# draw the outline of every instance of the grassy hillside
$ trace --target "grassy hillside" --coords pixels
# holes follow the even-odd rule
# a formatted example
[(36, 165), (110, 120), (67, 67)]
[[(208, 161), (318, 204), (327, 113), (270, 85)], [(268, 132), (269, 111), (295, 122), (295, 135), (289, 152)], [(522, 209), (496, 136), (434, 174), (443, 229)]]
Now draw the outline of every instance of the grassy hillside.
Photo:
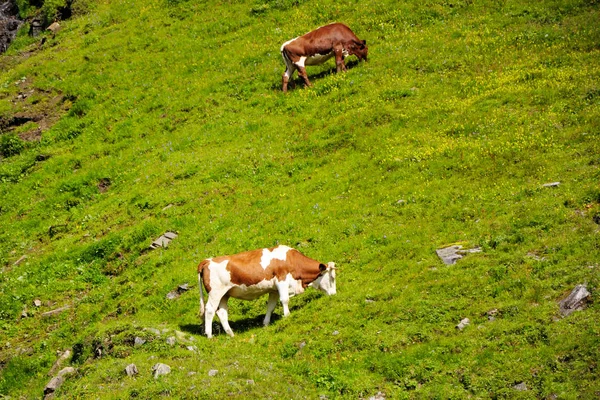
[[(388, 398), (596, 398), (600, 392), (600, 307), (596, 300), (600, 280), (600, 8), (596, 0), (391, 1), (371, 0), (356, 2), (269, 0), (212, 1), (158, 0), (104, 0), (90, 6), (91, 12), (64, 22), (62, 30), (43, 45), (22, 34), (0, 61), (0, 397), (40, 398), (58, 351), (74, 351), (65, 363), (78, 369), (56, 393), (63, 398), (320, 398), (367, 398), (381, 392)], [(230, 301), (230, 321), (236, 336), (230, 339), (218, 329), (212, 341), (202, 336), (195, 267), (203, 258), (280, 244), (289, 244), (321, 262), (335, 261), (340, 268), (337, 296), (328, 297), (311, 290), (291, 300), (291, 317), (260, 327), (267, 301)], [(369, 63), (351, 62), (348, 73), (336, 75), (333, 62), (307, 70), (315, 88), (304, 88), (299, 79), (288, 95), (281, 94), (281, 43), (331, 21), (345, 21), (369, 47)], [(586, 283), (592, 300), (587, 308), (562, 319), (557, 304), (579, 283)], [(483, 249), (447, 267), (437, 256), (435, 249), (456, 243)], [(145, 251), (151, 242), (169, 229), (180, 234), (167, 249)], [(154, 380), (150, 368), (159, 361), (171, 365), (171, 374)], [(185, 282), (193, 289), (170, 301), (165, 295)], [(136, 378), (126, 377), (124, 367), (135, 362), (140, 372)], [(472, 321), (463, 331), (454, 328), (463, 317)], [(42, 313), (67, 306), (67, 310), (48, 317)], [(148, 341), (134, 346), (135, 336)], [(524, 382), (526, 391), (513, 388)]]

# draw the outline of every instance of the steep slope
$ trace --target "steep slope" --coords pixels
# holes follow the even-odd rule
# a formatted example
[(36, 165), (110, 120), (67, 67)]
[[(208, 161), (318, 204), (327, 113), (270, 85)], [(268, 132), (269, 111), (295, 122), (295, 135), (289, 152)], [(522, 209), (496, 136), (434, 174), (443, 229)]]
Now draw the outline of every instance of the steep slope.
[[(78, 369), (56, 393), (65, 397), (250, 397), (267, 398), (370, 397), (381, 391), (388, 398), (439, 397), (582, 398), (596, 396), (600, 337), (597, 301), (563, 319), (557, 302), (583, 282), (595, 299), (599, 282), (600, 165), (599, 10), (595, 1), (429, 1), (348, 3), (295, 1), (224, 2), (105, 0), (94, 6), (94, 12), (63, 23), (63, 29), (40, 48), (38, 40), (21, 36), (0, 60), (0, 180), (0, 395), (40, 397), (58, 351), (73, 350), (65, 364)], [(236, 337), (203, 338), (199, 318), (195, 267), (202, 258), (279, 244), (293, 245), (310, 257), (339, 264), (338, 295), (329, 298), (310, 291), (291, 300), (291, 317), (261, 328), (266, 302), (231, 302), (230, 317)], [(331, 21), (345, 21), (369, 46), (369, 63), (351, 63), (348, 73), (335, 75), (333, 63), (308, 69), (315, 88), (303, 89), (300, 80), (286, 96), (279, 91), (284, 67), (278, 50), (282, 42)], [(445, 266), (434, 250), (456, 243), (483, 249)], [(179, 233), (167, 249), (146, 251), (150, 243), (167, 230)], [(150, 368), (159, 361), (171, 365), (171, 373), (154, 380)], [(194, 289), (170, 301), (165, 295), (185, 282)], [(133, 380), (123, 372), (133, 362), (141, 372)], [(472, 322), (463, 330), (454, 327), (465, 317)]]

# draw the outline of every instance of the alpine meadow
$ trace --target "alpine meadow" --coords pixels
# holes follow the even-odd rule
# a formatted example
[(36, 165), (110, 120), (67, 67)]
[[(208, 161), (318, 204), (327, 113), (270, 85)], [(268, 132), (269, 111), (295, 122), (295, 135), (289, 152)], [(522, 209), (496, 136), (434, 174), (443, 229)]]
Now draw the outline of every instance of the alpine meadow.
[[(64, 398), (69, 399), (185, 399), (597, 399), (600, 395), (600, 126), (600, 0), (365, 0), (361, 1), (305, 0), (16, 0), (23, 25), (0, 62), (0, 399)], [(229, 300), (229, 320), (236, 337), (228, 337), (215, 317), (212, 340), (206, 337), (199, 311), (198, 265), (203, 259), (280, 245), (293, 247), (312, 259), (337, 265), (337, 294), (330, 296), (311, 288), (289, 300), (291, 314), (285, 318), (279, 302), (268, 327), (263, 327), (267, 296), (254, 301)], [(369, 48), (368, 62), (346, 58), (347, 72), (336, 73), (335, 60), (306, 68), (313, 88), (294, 74), (287, 93), (282, 93), (282, 43), (332, 22), (344, 22)], [(47, 26), (56, 19), (61, 30), (28, 35), (35, 17)], [(563, 301), (578, 287), (586, 294), (576, 308), (563, 312)], [(455, 263), (445, 263), (436, 253), (451, 246), (462, 246)], [(176, 234), (151, 246), (168, 231)], [(63, 385), (46, 387), (54, 377)]]

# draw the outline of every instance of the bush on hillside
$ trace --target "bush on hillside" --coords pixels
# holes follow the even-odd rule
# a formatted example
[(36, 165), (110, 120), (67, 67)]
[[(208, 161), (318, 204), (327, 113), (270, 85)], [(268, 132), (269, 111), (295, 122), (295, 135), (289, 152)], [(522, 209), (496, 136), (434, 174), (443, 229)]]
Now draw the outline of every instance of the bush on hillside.
[(25, 148), (25, 142), (19, 138), (16, 134), (11, 133), (9, 134), (4, 134), (0, 136), (0, 155), (3, 157), (9, 157), (21, 153)]

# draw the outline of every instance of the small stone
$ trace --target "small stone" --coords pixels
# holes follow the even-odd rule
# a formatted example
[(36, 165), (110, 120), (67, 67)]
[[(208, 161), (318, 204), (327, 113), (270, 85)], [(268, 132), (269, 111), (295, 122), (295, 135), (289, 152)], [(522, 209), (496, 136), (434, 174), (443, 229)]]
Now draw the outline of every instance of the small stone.
[(61, 370), (57, 375), (51, 379), (44, 389), (44, 395), (47, 396), (55, 392), (64, 382), (66, 377), (72, 375), (77, 371), (72, 367), (66, 367)]
[(152, 368), (153, 374), (155, 379), (162, 375), (166, 375), (170, 373), (171, 372), (171, 368), (167, 365), (162, 363), (156, 363)]
[(520, 391), (527, 391), (528, 389), (524, 381), (513, 386), (513, 389)]
[(170, 242), (178, 236), (176, 233), (172, 232), (167, 232), (161, 236), (157, 239), (150, 245), (150, 249), (155, 249), (159, 247), (167, 248)]
[(155, 335), (159, 336), (161, 335), (161, 331), (155, 328), (144, 328), (144, 330), (152, 333)]
[(25, 255), (21, 256), (18, 260), (13, 263), (13, 266), (17, 266), (18, 265), (26, 259), (27, 257), (28, 256)]
[(22, 312), (21, 314), (21, 318), (27, 318), (28, 316), (26, 307)]
[(176, 338), (172, 336), (166, 339), (166, 343), (171, 346), (174, 346), (176, 343)]
[(197, 372), (193, 371), (191, 371), (187, 373), (187, 376), (193, 376), (197, 374)]
[(306, 342), (304, 341), (303, 341), (298, 345), (299, 349), (305, 348), (304, 347), (306, 346)]
[(376, 301), (372, 299), (365, 299), (365, 302), (369, 304), (373, 303)]
[(457, 254), (457, 251), (463, 247), (457, 244), (456, 246), (452, 246), (436, 250), (438, 257), (447, 265), (451, 265), (456, 263), (456, 261), (462, 258), (462, 255)]
[(212, 369), (208, 371), (208, 376), (213, 377), (217, 375), (218, 371), (219, 370), (213, 369)]
[(461, 259), (465, 255), (473, 253), (477, 253), (482, 252), (481, 247), (476, 247), (469, 249), (463, 249), (463, 245), (454, 245), (445, 248), (437, 249), (436, 253), (441, 260), (447, 265), (455, 264), (457, 260)]
[(187, 346), (187, 348), (186, 346), (187, 350), (194, 352), (197, 352), (198, 348), (195, 346)]
[(53, 376), (58, 369), (60, 368), (61, 364), (65, 362), (71, 355), (71, 351), (72, 350), (68, 349), (63, 352), (57, 352), (58, 358), (48, 373), (48, 376)]
[(69, 309), (71, 307), (69, 306), (65, 306), (57, 309), (46, 312), (40, 315), (43, 317), (48, 317), (56, 315), (60, 313)]
[(249, 379), (245, 382), (249, 385), (254, 385), (255, 383), (255, 381), (251, 379)]
[(39, 299), (35, 299), (33, 302), (35, 307), (39, 307), (43, 304), (42, 303)]
[(172, 300), (176, 299), (181, 295), (176, 291), (170, 291), (166, 296), (166, 297), (168, 300)]
[(131, 377), (136, 375), (139, 373), (136, 365), (132, 363), (132, 364), (127, 365), (125, 369), (126, 374)]
[(188, 283), (184, 283), (186, 284), (179, 285), (177, 289), (177, 290), (180, 294), (185, 292), (189, 290), (189, 285)]
[(575, 311), (583, 309), (588, 300), (591, 295), (589, 291), (587, 291), (586, 285), (582, 285), (580, 284), (575, 287), (569, 295), (568, 297), (559, 302), (559, 306), (560, 312), (563, 316), (567, 316)]
[(462, 330), (468, 325), (470, 324), (470, 320), (468, 318), (464, 318), (464, 319), (460, 321), (460, 322), (456, 327), (457, 329)]
[(134, 347), (139, 347), (143, 345), (147, 341), (144, 339), (139, 337), (135, 337), (134, 342)]
[(335, 335), (339, 335), (339, 331), (335, 330), (336, 331), (332, 332), (332, 335), (337, 336)]
[(552, 182), (544, 184), (543, 183), (543, 187), (558, 187), (560, 184), (560, 182)]
[(369, 400), (385, 400), (385, 396), (380, 390), (376, 395), (369, 398)]

